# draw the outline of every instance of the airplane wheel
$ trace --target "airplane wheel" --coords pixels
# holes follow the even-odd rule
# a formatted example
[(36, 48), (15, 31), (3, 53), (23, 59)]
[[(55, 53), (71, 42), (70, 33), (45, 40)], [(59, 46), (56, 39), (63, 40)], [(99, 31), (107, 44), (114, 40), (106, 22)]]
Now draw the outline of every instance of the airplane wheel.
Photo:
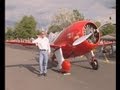
[(98, 66), (98, 62), (99, 61), (95, 60), (90, 63), (92, 67), (94, 70), (98, 70), (99, 64)]
[(69, 60), (64, 60), (62, 64), (62, 71), (63, 73), (67, 73), (70, 72), (71, 66), (71, 64)]

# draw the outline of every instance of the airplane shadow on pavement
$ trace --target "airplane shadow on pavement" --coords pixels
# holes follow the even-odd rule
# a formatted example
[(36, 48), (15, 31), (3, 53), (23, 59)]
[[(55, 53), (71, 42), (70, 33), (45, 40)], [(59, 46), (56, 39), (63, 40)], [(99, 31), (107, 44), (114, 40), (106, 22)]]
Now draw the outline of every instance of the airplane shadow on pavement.
[[(37, 57), (35, 57), (35, 59), (37, 63), (38, 64), (23, 64), (9, 65), (4, 66), (7, 68), (17, 67), (22, 68), (22, 67), (25, 68), (31, 72), (37, 75), (39, 75), (39, 58)], [(53, 68), (54, 67), (58, 66), (57, 65), (57, 62), (52, 62), (54, 61), (50, 60), (48, 62), (48, 69), (50, 69), (55, 72), (57, 73), (61, 73), (59, 71)], [(93, 69), (89, 66), (84, 66), (79, 64), (79, 65), (75, 63), (85, 62), (87, 61), (71, 61), (71, 63), (72, 65), (81, 67), (87, 69), (91, 69), (91, 70)]]
[(91, 66), (90, 68), (90, 64), (89, 66), (83, 65), (80, 64), (83, 63), (88, 63), (88, 60), (79, 60), (75, 61), (72, 61), (71, 63), (72, 65), (81, 67), (87, 69), (93, 70)]

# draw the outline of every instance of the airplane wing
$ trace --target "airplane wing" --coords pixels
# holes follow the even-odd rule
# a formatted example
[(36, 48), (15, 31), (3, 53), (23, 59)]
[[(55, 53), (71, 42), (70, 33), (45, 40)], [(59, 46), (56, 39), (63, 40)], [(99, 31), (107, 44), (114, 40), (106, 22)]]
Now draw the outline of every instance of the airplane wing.
[(61, 47), (62, 46), (58, 45), (51, 44), (50, 47), (53, 48), (57, 49)]
[[(9, 41), (5, 41), (5, 43), (16, 44), (23, 45), (24, 46), (28, 46), (29, 44), (29, 46), (33, 45), (34, 47), (35, 43), (29, 42), (19, 41), (11, 40), (7, 40)], [(50, 44), (50, 47), (56, 49), (58, 49), (66, 45), (58, 45)]]
[(64, 46), (66, 45), (58, 45), (50, 44), (50, 46), (53, 50), (53, 52), (54, 52)]
[(116, 44), (116, 42), (111, 42), (105, 41), (107, 42), (99, 43), (98, 42), (98, 46), (103, 46), (107, 45)]
[(15, 44), (19, 44), (24, 46), (29, 45), (35, 45), (35, 44), (31, 42), (26, 42), (16, 41), (12, 40), (14, 41), (9, 40), (11, 41), (6, 41), (5, 43)]

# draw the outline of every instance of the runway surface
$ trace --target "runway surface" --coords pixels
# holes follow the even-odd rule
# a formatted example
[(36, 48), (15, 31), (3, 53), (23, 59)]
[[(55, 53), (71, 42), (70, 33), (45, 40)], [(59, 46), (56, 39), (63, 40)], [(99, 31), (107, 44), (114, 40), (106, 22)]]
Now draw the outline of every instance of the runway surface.
[(43, 77), (38, 77), (39, 70), (38, 59), (38, 51), (36, 47), (27, 47), (16, 45), (12, 45), (6, 44), (5, 49), (5, 90), (116, 90), (116, 64), (115, 59), (110, 61), (112, 63), (104, 63), (103, 60), (99, 59), (98, 58), (99, 66), (100, 66), (98, 70), (92, 70), (91, 67), (84, 57), (83, 58), (79, 58), (79, 57), (72, 60), (71, 75), (63, 75), (59, 73), (54, 70), (55, 67), (52, 67), (51, 63), (49, 63), (48, 68), (48, 73), (47, 77), (41, 76)]

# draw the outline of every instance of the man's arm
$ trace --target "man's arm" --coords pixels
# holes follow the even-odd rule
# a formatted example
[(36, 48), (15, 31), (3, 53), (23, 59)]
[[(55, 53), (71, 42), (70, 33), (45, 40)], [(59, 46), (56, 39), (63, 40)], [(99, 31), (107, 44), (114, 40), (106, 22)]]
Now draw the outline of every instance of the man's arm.
[(49, 39), (47, 37), (48, 45), (48, 53), (52, 52), (51, 51)]
[(31, 42), (36, 44), (37, 47), (38, 45), (38, 38), (34, 40)]
[(48, 52), (50, 53), (51, 52), (50, 43), (48, 46)]

